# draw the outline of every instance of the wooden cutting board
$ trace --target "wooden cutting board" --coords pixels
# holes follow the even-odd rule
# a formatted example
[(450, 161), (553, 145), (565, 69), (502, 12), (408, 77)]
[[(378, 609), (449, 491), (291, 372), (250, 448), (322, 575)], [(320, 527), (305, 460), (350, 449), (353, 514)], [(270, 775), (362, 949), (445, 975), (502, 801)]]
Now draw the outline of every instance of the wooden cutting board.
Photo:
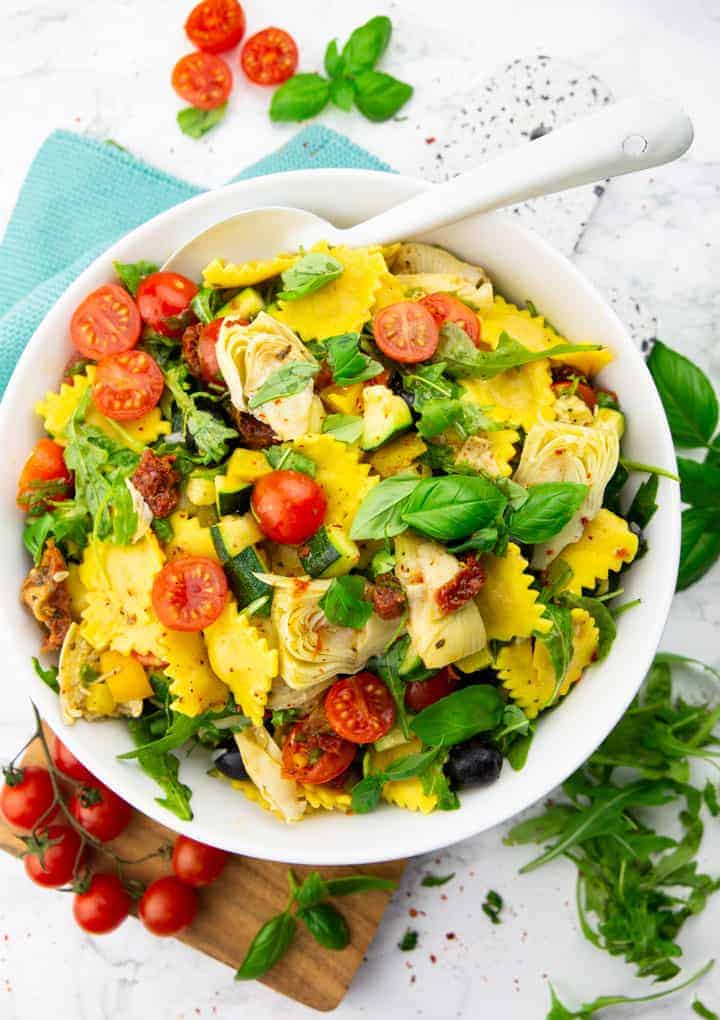
[[(215, 884), (200, 891), (201, 905), (195, 922), (179, 939), (186, 944), (236, 969), (244, 957), (248, 944), (262, 923), (284, 908), (288, 894), (286, 865), (236, 855), (228, 863), (221, 877)], [(296, 940), (286, 955), (261, 981), (269, 987), (306, 1005), (321, 1011), (332, 1010), (341, 1002), (376, 932), (392, 892), (373, 891), (341, 898), (337, 904), (348, 921), (352, 938), (351, 944), (341, 952), (325, 950), (299, 925)], [(141, 858), (161, 845), (174, 842), (175, 833), (136, 811), (129, 827), (112, 845), (116, 853), (127, 859)], [(405, 868), (405, 860), (358, 868), (318, 868), (324, 877), (366, 872), (399, 881)], [(143, 863), (125, 867), (126, 874), (145, 883), (170, 872), (170, 862), (161, 858), (154, 858)], [(0, 819), (0, 848), (19, 857), (25, 846)], [(27, 764), (45, 764), (39, 742), (35, 740), (22, 759)], [(292, 868), (301, 879), (312, 868), (297, 866)], [(99, 853), (93, 857), (99, 869), (107, 864)], [(228, 982), (234, 979), (228, 971)]]

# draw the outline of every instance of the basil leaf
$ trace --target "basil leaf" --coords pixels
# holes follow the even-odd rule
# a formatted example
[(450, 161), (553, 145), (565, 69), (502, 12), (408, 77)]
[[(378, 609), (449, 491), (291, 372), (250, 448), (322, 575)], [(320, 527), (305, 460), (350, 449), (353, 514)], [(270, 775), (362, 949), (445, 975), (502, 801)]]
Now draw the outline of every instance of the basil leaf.
[(265, 923), (256, 934), (241, 965), (236, 973), (236, 980), (253, 980), (260, 977), (272, 968), (285, 953), (292, 943), (296, 929), (296, 919), (286, 911)]
[(142, 260), (137, 262), (125, 264), (118, 261), (113, 261), (113, 267), (118, 278), (127, 291), (134, 297), (140, 284), (144, 278), (158, 271), (159, 267), (157, 264)]
[(248, 409), (253, 410), (268, 402), (292, 396), (306, 389), (310, 380), (319, 372), (319, 366), (315, 363), (297, 360), (284, 365), (271, 374), (252, 396), (248, 402)]
[(531, 544), (547, 542), (560, 532), (570, 522), (582, 505), (588, 493), (588, 485), (571, 482), (549, 482), (531, 486), (527, 490), (527, 499), (520, 508), (514, 511), (510, 519), (509, 528), (512, 537), (522, 543)]
[(59, 692), (58, 667), (52, 666), (44, 668), (36, 656), (31, 659), (34, 671), (36, 674), (49, 688), (57, 693)]
[(341, 950), (347, 947), (350, 941), (350, 934), (346, 920), (338, 910), (329, 903), (319, 903), (311, 907), (302, 908), (297, 912), (299, 917), (319, 944), (328, 949), (335, 950)]
[(528, 734), (513, 741), (506, 755), (507, 760), (514, 771), (520, 771), (526, 764), (534, 736), (534, 730), (531, 729)]
[(466, 431), (462, 426), (465, 408), (474, 406), (458, 399), (435, 398), (422, 402), (421, 416), (417, 423), (417, 431), (424, 438), (431, 438), (439, 435), (454, 425), (460, 425), (464, 433), (469, 435), (478, 430)]
[(345, 45), (342, 52), (342, 64), (345, 71), (349, 74), (355, 75), (363, 71), (373, 68), (384, 52), (388, 44), (392, 31), (392, 22), (388, 17), (381, 15), (372, 18), (366, 23), (354, 30)]
[(690, 459), (678, 458), (678, 466), (680, 478), (682, 501), (693, 506), (720, 508), (720, 467), (706, 463), (699, 463)]
[(169, 543), (172, 539), (174, 534), (172, 525), (169, 519), (154, 517), (151, 526), (159, 541), (163, 543)]
[(633, 523), (642, 529), (646, 527), (658, 508), (657, 497), (660, 478), (656, 475), (651, 475), (640, 485), (626, 514), (626, 519), (629, 523)]
[(403, 373), (403, 387), (414, 396), (413, 406), (416, 411), (421, 412), (426, 401), (442, 398), (457, 398), (461, 392), (458, 384), (444, 375), (446, 364), (439, 362), (418, 367), (411, 372)]
[(501, 333), (497, 347), (492, 351), (481, 351), (476, 347), (462, 328), (451, 322), (445, 322), (440, 331), (440, 343), (436, 352), (436, 360), (446, 362), (446, 371), (451, 375), (459, 377), (490, 379), (507, 370), (557, 355), (576, 352), (601, 350), (601, 345), (563, 343), (541, 351), (530, 351), (505, 332)]
[(340, 386), (346, 386), (373, 378), (383, 371), (383, 365), (363, 353), (359, 347), (360, 336), (356, 333), (349, 333), (329, 338), (325, 342), (327, 363), (332, 373), (333, 383)]
[(401, 512), (402, 519), (406, 525), (441, 541), (459, 539), (493, 523), (506, 505), (506, 499), (494, 484), (481, 476), (451, 475), (424, 479), (414, 488)]
[(222, 121), (227, 111), (227, 102), (210, 110), (199, 109), (192, 106), (179, 111), (177, 115), (177, 122), (182, 132), (194, 139), (200, 138)]
[(469, 551), (489, 552), (495, 549), (499, 536), (499, 532), (497, 527), (487, 527), (474, 532), (466, 539), (450, 547), (449, 550), (454, 556)]
[(504, 705), (502, 697), (494, 687), (487, 685), (473, 685), (450, 694), (424, 709), (410, 722), (410, 729), (425, 743), (437, 747), (448, 747), (469, 739), (478, 733), (494, 729), (501, 722)]
[(376, 809), (380, 802), (382, 790), (382, 779), (376, 775), (369, 775), (357, 783), (352, 789), (351, 802), (352, 811), (357, 814), (361, 814), (368, 813)]
[(192, 439), (197, 449), (200, 462), (206, 464), (217, 463), (225, 458), (227, 451), (227, 441), (238, 438), (236, 430), (228, 427), (218, 418), (210, 412), (197, 407), (196, 396), (187, 392), (187, 367), (181, 362), (164, 370), (165, 382), (182, 417), (182, 431)]
[(610, 510), (618, 516), (623, 516), (621, 496), (623, 489), (629, 478), (629, 472), (620, 461), (605, 490), (603, 502), (603, 506)]
[(352, 108), (355, 96), (355, 87), (352, 80), (342, 77), (335, 77), (330, 82), (330, 98), (333, 104), (345, 112), (349, 112)]
[(545, 606), (544, 615), (552, 620), (553, 627), (548, 633), (536, 636), (536, 640), (540, 641), (544, 644), (549, 656), (555, 675), (555, 688), (545, 707), (549, 707), (554, 703), (566, 674), (572, 657), (573, 647), (573, 638), (572, 619), (570, 610), (566, 607), (550, 604)]
[(301, 885), (295, 892), (295, 899), (300, 907), (311, 907), (315, 905), (328, 895), (325, 882), (317, 871), (313, 871), (306, 876)]
[(355, 79), (355, 104), (362, 114), (371, 121), (380, 122), (386, 121), (395, 115), (413, 95), (413, 87), (383, 72), (368, 70), (359, 74)]
[(329, 78), (333, 78), (342, 72), (343, 68), (343, 61), (339, 51), (337, 39), (333, 39), (327, 45), (324, 57), (324, 68)]
[(282, 274), (283, 289), (277, 294), (277, 298), (286, 301), (298, 300), (314, 293), (341, 275), (344, 270), (344, 266), (336, 257), (320, 252), (311, 252), (303, 256)]
[(360, 439), (363, 432), (364, 424), (362, 416), (349, 415), (345, 414), (333, 414), (327, 416), (322, 423), (322, 432), (332, 435), (336, 439), (348, 443), (353, 443)]
[(328, 879), (324, 882), (327, 895), (332, 896), (345, 895), (374, 890), (392, 890), (397, 887), (397, 883), (391, 880), (371, 875), (358, 874), (332, 879)]
[(617, 627), (611, 612), (604, 603), (595, 598), (588, 596), (580, 596), (569, 593), (565, 593), (561, 596), (563, 604), (572, 608), (578, 608), (585, 609), (591, 616), (598, 631), (598, 647), (594, 662), (600, 662), (606, 658), (612, 646), (617, 635)]
[(434, 762), (438, 755), (438, 747), (432, 747), (427, 750), (420, 752), (408, 754), (389, 763), (387, 767), (381, 774), (384, 782), (405, 780), (420, 775)]
[(720, 511), (710, 508), (693, 508), (682, 511), (681, 543), (680, 562), (677, 586), (678, 591), (684, 590), (704, 576), (720, 556)]
[(372, 658), (367, 665), (370, 670), (380, 676), (392, 694), (396, 707), (396, 719), (406, 740), (410, 738), (409, 722), (404, 700), (405, 694), (405, 682), (399, 673), (399, 669), (407, 653), (410, 643), (409, 635), (406, 634), (394, 641), (383, 654)]
[(681, 447), (698, 447), (708, 445), (718, 423), (718, 402), (711, 383), (701, 369), (688, 359), (659, 341), (656, 340), (647, 362), (665, 410), (674, 442)]
[(327, 105), (329, 98), (329, 82), (317, 73), (304, 73), (295, 75), (282, 84), (273, 94), (269, 112), (271, 120), (278, 122), (292, 122), (305, 120), (316, 116)]
[(365, 579), (359, 575), (347, 575), (332, 579), (329, 587), (318, 604), (325, 614), (330, 623), (338, 626), (359, 629), (363, 628), (372, 614), (373, 610), (372, 603), (363, 599), (366, 583)]
[(314, 478), (317, 472), (317, 463), (305, 455), (295, 451), (291, 445), (280, 445), (266, 448), (263, 452), (270, 466), (275, 470), (283, 469), (297, 471), (308, 475)]
[(402, 517), (402, 511), (408, 498), (418, 486), (420, 481), (417, 476), (405, 475), (397, 475), (381, 481), (371, 490), (362, 502), (355, 516), (350, 531), (350, 538), (355, 539), (380, 539), (394, 537), (407, 529)]

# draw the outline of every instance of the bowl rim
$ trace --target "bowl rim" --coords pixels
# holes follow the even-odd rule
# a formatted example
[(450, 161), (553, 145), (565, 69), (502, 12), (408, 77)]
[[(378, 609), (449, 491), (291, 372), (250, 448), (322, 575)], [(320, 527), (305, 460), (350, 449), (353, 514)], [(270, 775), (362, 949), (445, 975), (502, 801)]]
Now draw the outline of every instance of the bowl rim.
[[(656, 651), (672, 602), (680, 548), (680, 499), (675, 487), (664, 492), (664, 514), (674, 520), (675, 527), (668, 526), (663, 536), (664, 581), (653, 594), (654, 626), (645, 641), (644, 655), (630, 666), (637, 676), (613, 702), (613, 709), (593, 731), (591, 744), (572, 758), (558, 757), (553, 771), (546, 771), (541, 782), (528, 772), (524, 802), (481, 818), (466, 805), (450, 816), (444, 815), (445, 825), (426, 825), (423, 840), (414, 832), (413, 845), (359, 845), (338, 854), (331, 844), (318, 845), (313, 851), (294, 853), (291, 839), (283, 840), (290, 830), (281, 828), (274, 848), (219, 838), (213, 827), (196, 821), (183, 822), (155, 803), (153, 791), (127, 793), (114, 758), (107, 760), (82, 745), (81, 727), (68, 727), (60, 736), (100, 779), (148, 816), (176, 831), (239, 853), (270, 860), (319, 865), (360, 865), (436, 851), (500, 824), (536, 803), (578, 768), (612, 729), (636, 693)], [(0, 405), (0, 429), (5, 436), (12, 423), (10, 419), (23, 380), (36, 364), (39, 344), (48, 319), (80, 298), (89, 278), (137, 241), (165, 224), (186, 222), (193, 212), (231, 201), (233, 196), (252, 194), (251, 208), (276, 203), (286, 184), (291, 192), (296, 183), (346, 180), (351, 195), (353, 182), (373, 180), (373, 189), (381, 181), (400, 194), (398, 201), (432, 185), (416, 178), (382, 171), (339, 168), (293, 170), (244, 180), (197, 195), (159, 214), (125, 234), (88, 265), (46, 313), (19, 358)], [(500, 221), (522, 241), (538, 251), (551, 267), (554, 262), (571, 281), (578, 301), (587, 299), (600, 306), (637, 361), (645, 365), (626, 328), (603, 295), (570, 260), (536, 232), (510, 219), (505, 213), (493, 213), (481, 218), (483, 222)], [(659, 397), (655, 392), (651, 420), (659, 429), (658, 439), (663, 447), (662, 466), (675, 467), (675, 452)], [(0, 645), (23, 677), (28, 674), (27, 654), (21, 654), (5, 629), (0, 638)], [(33, 696), (47, 715), (58, 717), (56, 696), (35, 677)], [(341, 215), (357, 208), (352, 198), (337, 213)], [(0, 598), (0, 608), (16, 597), (14, 590)], [(345, 816), (333, 812), (339, 825)], [(262, 201), (267, 193), (272, 201)], [(23, 688), (17, 697), (27, 694)]]

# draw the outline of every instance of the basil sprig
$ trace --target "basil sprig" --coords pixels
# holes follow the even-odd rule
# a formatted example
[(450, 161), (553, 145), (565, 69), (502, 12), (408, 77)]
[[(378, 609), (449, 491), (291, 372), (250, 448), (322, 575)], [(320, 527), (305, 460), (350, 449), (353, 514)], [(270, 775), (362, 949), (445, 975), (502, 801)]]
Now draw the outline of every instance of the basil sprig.
[(304, 255), (289, 268), (282, 273), (282, 281), (283, 289), (277, 293), (277, 298), (289, 302), (309, 296), (340, 276), (344, 270), (343, 264), (336, 257), (320, 252), (311, 252)]
[(253, 410), (269, 402), (295, 395), (305, 390), (309, 382), (319, 371), (318, 363), (301, 360), (296, 360), (284, 365), (271, 374), (252, 396), (248, 402), (248, 409)]
[(373, 610), (372, 604), (364, 599), (366, 581), (361, 575), (346, 575), (337, 578), (333, 578), (326, 592), (322, 597), (319, 604), (330, 623), (338, 626), (359, 629), (363, 628), (372, 614)]
[(451, 376), (484, 379), (490, 379), (509, 369), (562, 354), (601, 350), (600, 345), (562, 343), (540, 351), (530, 351), (504, 331), (501, 333), (497, 347), (491, 351), (481, 351), (476, 347), (462, 328), (451, 322), (447, 322), (442, 327), (440, 333), (440, 342), (436, 354), (436, 360), (446, 363), (446, 370)]
[(179, 111), (177, 115), (177, 122), (182, 132), (194, 139), (199, 139), (221, 122), (227, 111), (227, 101), (219, 106), (209, 110), (189, 107)]

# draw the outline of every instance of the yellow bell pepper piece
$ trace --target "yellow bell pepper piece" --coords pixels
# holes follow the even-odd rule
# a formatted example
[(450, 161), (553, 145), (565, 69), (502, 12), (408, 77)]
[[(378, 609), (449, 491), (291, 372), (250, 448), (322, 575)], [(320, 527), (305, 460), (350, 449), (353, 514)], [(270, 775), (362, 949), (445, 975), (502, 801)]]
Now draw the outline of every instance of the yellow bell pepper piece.
[(115, 651), (107, 651), (101, 654), (100, 666), (103, 678), (102, 682), (106, 684), (115, 702), (120, 703), (135, 700), (141, 700), (153, 694), (153, 690), (146, 673), (142, 666), (133, 657), (124, 655)]
[(110, 716), (115, 712), (116, 703), (108, 685), (105, 681), (100, 680), (95, 682), (91, 685), (86, 698), (86, 708), (90, 713), (100, 716)]
[(261, 477), (271, 472), (272, 468), (263, 452), (244, 449), (237, 449), (232, 454), (227, 465), (227, 477), (235, 481), (242, 482), (254, 482)]
[(345, 387), (337, 386), (329, 386), (321, 391), (320, 396), (324, 403), (332, 412), (353, 415), (358, 415), (362, 413), (362, 401), (363, 383), (357, 383)]

